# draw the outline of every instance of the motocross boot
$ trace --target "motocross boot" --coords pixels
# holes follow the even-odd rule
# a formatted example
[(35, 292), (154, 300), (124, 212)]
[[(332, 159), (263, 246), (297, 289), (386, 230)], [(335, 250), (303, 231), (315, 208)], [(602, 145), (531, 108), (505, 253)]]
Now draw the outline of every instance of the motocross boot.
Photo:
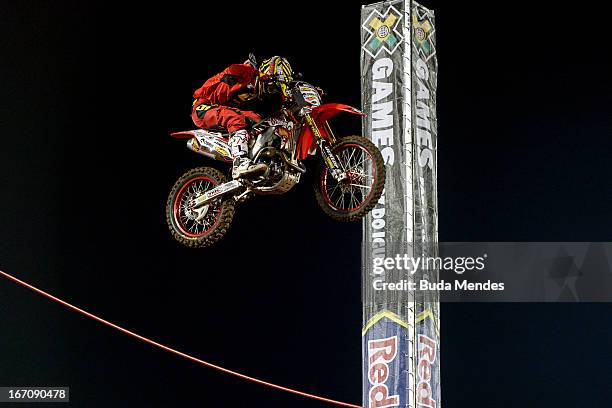
[(235, 132), (230, 138), (229, 142), (230, 150), (233, 160), (232, 177), (233, 179), (254, 177), (260, 175), (266, 171), (268, 167), (264, 164), (253, 164), (250, 158), (248, 158), (248, 132), (243, 129)]

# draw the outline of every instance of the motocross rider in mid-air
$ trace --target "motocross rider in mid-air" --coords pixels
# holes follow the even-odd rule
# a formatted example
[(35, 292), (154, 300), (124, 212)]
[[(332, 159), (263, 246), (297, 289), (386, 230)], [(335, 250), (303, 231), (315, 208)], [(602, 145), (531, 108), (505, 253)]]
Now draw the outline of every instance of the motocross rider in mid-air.
[(260, 102), (265, 95), (273, 94), (278, 92), (278, 87), (269, 81), (274, 77), (279, 78), (285, 81), (291, 81), (293, 73), (288, 61), (284, 58), (277, 56), (264, 60), (258, 69), (252, 56), (242, 64), (232, 64), (224, 70), (210, 78), (199, 88), (193, 93), (192, 119), (197, 127), (207, 129), (222, 127), (230, 133), (229, 141), (230, 151), (233, 161), (232, 175), (234, 179), (251, 177), (264, 173), (268, 167), (263, 163), (253, 164), (248, 156), (249, 126), (260, 121), (261, 117), (252, 110), (247, 110), (255, 103)]
[[(319, 88), (301, 79), (301, 75), (293, 73), (286, 59), (275, 56), (257, 64), (251, 54), (248, 62), (232, 65), (206, 81), (194, 94), (192, 117), (198, 129), (170, 133), (173, 138), (185, 140), (188, 149), (205, 157), (207, 164), (188, 170), (175, 182), (168, 196), (165, 214), (169, 230), (176, 240), (187, 247), (201, 248), (213, 245), (224, 236), (232, 222), (237, 206), (250, 197), (285, 194), (298, 184), (307, 170), (305, 161), (311, 162), (313, 188), (316, 201), (326, 214), (338, 221), (359, 221), (375, 207), (382, 195), (386, 179), (386, 169), (382, 154), (374, 143), (365, 136), (334, 134), (329, 121), (341, 113), (351, 114), (354, 118), (365, 116), (360, 110), (342, 103), (323, 103), (324, 92)], [(233, 161), (232, 180), (228, 180), (227, 167)], [(302, 208), (295, 208), (295, 217), (303, 214)]]

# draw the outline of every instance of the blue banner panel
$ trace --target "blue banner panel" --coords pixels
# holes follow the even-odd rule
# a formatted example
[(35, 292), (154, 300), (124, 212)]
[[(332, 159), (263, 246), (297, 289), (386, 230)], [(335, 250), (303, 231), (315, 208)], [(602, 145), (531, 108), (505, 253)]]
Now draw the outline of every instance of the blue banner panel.
[(374, 316), (365, 327), (363, 333), (363, 373), (364, 407), (369, 408), (400, 407), (408, 406), (406, 399), (407, 377), (406, 369), (407, 365), (406, 340), (408, 336), (408, 325), (397, 316), (391, 312), (386, 311)]

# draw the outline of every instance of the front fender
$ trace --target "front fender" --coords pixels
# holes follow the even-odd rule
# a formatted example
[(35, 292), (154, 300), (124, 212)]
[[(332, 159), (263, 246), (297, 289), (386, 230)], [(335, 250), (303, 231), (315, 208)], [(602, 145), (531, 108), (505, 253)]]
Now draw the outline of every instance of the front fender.
[[(366, 115), (359, 110), (349, 105), (334, 103), (326, 103), (312, 109), (311, 116), (318, 127), (323, 138), (327, 139), (329, 136), (326, 128), (324, 125), (325, 122), (338, 114), (343, 112), (362, 116)], [(298, 159), (303, 160), (307, 157), (314, 141), (314, 135), (310, 127), (306, 125), (302, 129), (297, 147)]]
[(335, 103), (327, 103), (313, 108), (311, 115), (315, 121), (320, 122), (324, 122), (340, 113), (344, 112), (357, 115), (366, 116), (361, 111), (351, 106), (343, 104)]

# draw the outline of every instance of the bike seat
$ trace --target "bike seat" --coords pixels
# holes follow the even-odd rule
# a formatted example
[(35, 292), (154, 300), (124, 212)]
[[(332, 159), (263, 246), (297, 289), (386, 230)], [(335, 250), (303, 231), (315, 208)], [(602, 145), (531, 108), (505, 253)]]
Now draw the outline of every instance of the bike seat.
[(226, 128), (225, 128), (221, 126), (212, 126), (214, 127), (204, 128), (204, 130), (205, 130), (213, 132), (217, 132), (222, 133), (223, 136), (227, 136), (229, 134)]
[[(225, 128), (221, 126), (212, 126), (214, 127), (205, 128), (205, 130), (222, 133), (223, 136), (225, 137), (229, 136), (229, 133), (226, 128)], [(250, 129), (258, 123), (257, 121), (249, 117), (245, 118), (246, 129)]]

